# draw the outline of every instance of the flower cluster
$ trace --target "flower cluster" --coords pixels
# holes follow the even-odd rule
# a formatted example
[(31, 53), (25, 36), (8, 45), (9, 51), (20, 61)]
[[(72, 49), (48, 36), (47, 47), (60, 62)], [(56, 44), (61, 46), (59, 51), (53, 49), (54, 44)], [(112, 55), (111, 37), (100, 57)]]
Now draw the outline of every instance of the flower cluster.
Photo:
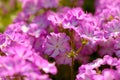
[(114, 58), (110, 56), (106, 55), (105, 55), (103, 59), (99, 58), (90, 63), (84, 65), (80, 65), (82, 66), (79, 68), (79, 74), (76, 76), (76, 80), (119, 80), (120, 76), (119, 73), (120, 75), (120, 66), (119, 68), (120, 64), (120, 59)]
[(1, 79), (2, 77), (6, 79), (19, 79), (32, 80), (30, 79), (35, 80), (48, 80), (50, 79), (48, 75), (43, 73), (42, 71), (44, 71), (46, 73), (56, 74), (57, 70), (55, 66), (55, 63), (50, 63), (39, 55), (39, 53), (36, 53), (32, 48), (25, 45), (24, 46), (22, 42), (20, 42), (20, 43), (11, 38), (11, 40), (9, 36), (6, 36), (3, 34), (0, 35), (1, 41), (1, 51), (3, 54), (4, 55), (0, 57), (1, 61), (0, 62), (0, 71), (1, 71), (0, 75)]
[[(63, 66), (63, 65), (71, 67), (71, 80), (75, 80), (75, 74), (78, 72), (77, 77), (76, 75), (76, 80), (119, 80), (120, 78), (120, 40), (120, 2), (119, 0), (114, 1), (112, 0), (95, 0), (95, 6), (96, 10), (95, 10), (94, 14), (85, 12), (81, 6), (84, 5), (84, 0), (69, 0), (74, 3), (70, 6), (73, 8), (63, 6), (60, 4), (61, 0), (19, 0), (22, 4), (22, 10), (16, 17), (13, 22), (9, 25), (3, 33), (0, 33), (0, 71), (0, 78), (11, 80), (49, 80), (54, 79), (58, 80), (57, 78), (60, 73), (59, 67)], [(74, 74), (74, 66), (75, 68), (79, 66), (79, 73), (77, 70)], [(65, 79), (69, 80), (69, 78), (63, 78), (60, 80), (65, 80)], [(53, 76), (58, 72), (58, 73), (55, 77)], [(92, 60), (97, 59), (94, 61)], [(58, 67), (58, 71), (57, 70)]]

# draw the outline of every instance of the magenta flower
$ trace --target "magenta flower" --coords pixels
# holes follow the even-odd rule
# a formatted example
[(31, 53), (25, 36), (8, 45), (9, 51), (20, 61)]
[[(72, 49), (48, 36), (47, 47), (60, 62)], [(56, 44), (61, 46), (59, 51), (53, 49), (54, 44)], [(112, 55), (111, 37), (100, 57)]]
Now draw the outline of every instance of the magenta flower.
[(58, 6), (59, 2), (59, 0), (40, 0), (40, 5), (44, 8), (56, 8)]
[(10, 39), (8, 38), (9, 37), (4, 34), (1, 34), (0, 32), (0, 50), (1, 50), (5, 49), (3, 48), (9, 45), (10, 43)]
[(6, 36), (5, 35), (0, 33), (0, 49), (6, 45)]
[(113, 48), (114, 48), (116, 56), (119, 57), (120, 57), (120, 37), (118, 37), (115, 39), (115, 43)]
[(64, 19), (64, 14), (63, 13), (59, 13), (58, 11), (58, 13), (50, 12), (49, 11), (48, 20), (52, 22), (53, 25), (59, 25), (57, 26), (61, 25)]
[[(39, 67), (35, 66), (34, 62), (31, 62), (27, 60), (25, 60), (17, 56), (6, 56), (4, 57), (0, 57), (1, 61), (0, 62), (0, 73), (1, 71), (0, 77), (6, 77), (7, 80), (8, 76), (7, 78), (8, 75), (10, 77), (9, 78), (13, 80), (16, 76), (15, 75), (17, 75), (19, 77), (21, 77), (26, 80), (31, 80), (29, 79), (36, 80), (50, 80), (49, 76), (46, 74), (44, 74), (40, 71), (42, 68), (47, 74), (49, 71), (50, 69), (51, 71), (49, 72), (55, 74), (56, 73), (55, 69), (56, 71), (54, 64), (53, 65), (48, 63), (48, 62), (46, 63), (46, 61), (42, 59), (39, 60), (42, 60), (38, 62), (44, 62), (40, 64), (42, 64), (42, 65), (46, 65), (47, 66), (44, 66), (44, 68), (43, 67)], [(50, 65), (48, 69), (47, 67), (49, 66), (47, 65), (45, 64), (48, 64)], [(46, 71), (44, 70), (45, 69), (46, 69)]]
[(38, 25), (40, 29), (46, 29), (49, 25), (50, 23), (47, 18), (48, 13), (44, 13), (44, 14), (38, 16), (34, 18), (32, 22), (33, 22), (33, 23)]
[(114, 48), (115, 42), (114, 40), (106, 40), (108, 41), (104, 41), (98, 42), (99, 50), (97, 51), (100, 56), (109, 55), (113, 55), (115, 50)]
[[(103, 69), (102, 75), (103, 73), (103, 77), (104, 79), (102, 80), (119, 80), (120, 77), (118, 72), (112, 69), (105, 69), (104, 71)], [(111, 73), (112, 73), (112, 74), (111, 75)]]
[(22, 1), (22, 6), (24, 14), (25, 14), (29, 15), (34, 14), (38, 11), (39, 11), (41, 7), (38, 5), (38, 0), (32, 1), (34, 0), (22, 0), (21, 3)]
[(74, 16), (68, 16), (67, 20), (66, 17), (63, 22), (63, 27), (66, 28), (71, 28), (75, 29), (75, 27), (78, 27), (80, 22), (81, 21)]
[[(76, 80), (119, 80), (120, 77), (119, 72), (120, 67), (119, 69), (120, 64), (119, 63), (119, 59), (118, 58), (114, 58), (110, 56), (106, 55), (103, 59), (99, 59), (101, 58), (95, 60), (91, 63), (86, 64), (81, 66), (79, 69), (79, 73), (76, 77)], [(104, 65), (109, 65), (110, 67), (103, 67), (101, 71), (100, 67)], [(95, 79), (99, 77), (101, 79)], [(115, 70), (114, 68), (110, 68), (113, 67), (115, 67)]]
[(45, 46), (44, 44), (45, 49), (45, 53), (51, 56), (51, 57), (55, 57), (59, 55), (64, 54), (71, 49), (70, 48), (68, 41), (69, 41), (69, 37), (64, 33), (49, 33), (51, 34), (47, 36), (46, 39)]
[(84, 25), (78, 27), (77, 32), (81, 38), (84, 38), (94, 43), (94, 42), (99, 41), (103, 41), (104, 39), (103, 34), (104, 33), (100, 31), (100, 29), (93, 24), (88, 23)]
[(13, 22), (17, 22), (28, 21), (28, 20), (30, 16), (24, 13), (24, 12), (20, 12), (22, 13), (19, 13), (16, 17)]
[[(39, 70), (45, 71), (43, 72), (47, 73), (56, 74), (57, 72), (57, 70), (55, 66), (55, 63), (50, 63), (46, 60), (42, 58), (39, 54), (40, 53), (37, 53), (32, 49), (29, 47), (27, 47), (16, 42), (14, 42), (12, 41), (10, 45), (6, 46), (3, 51), (4, 51), (4, 53), (8, 56), (0, 57), (1, 60), (2, 58), (2, 61), (0, 63), (1, 72), (0, 76), (6, 76), (15, 77), (13, 76), (17, 74), (22, 75), (27, 77), (25, 78), (30, 78), (34, 80), (34, 79), (36, 80), (36, 79), (40, 80), (45, 78), (45, 80), (47, 80), (47, 78), (49, 78), (47, 74), (43, 75), (45, 74), (41, 74), (43, 73)], [(6, 65), (4, 66), (1, 65)], [(44, 76), (46, 75), (46, 77)]]
[(31, 63), (32, 61), (32, 64), (44, 71), (46, 73), (56, 74), (57, 72), (57, 68), (55, 67), (55, 63), (50, 63), (46, 60), (40, 56), (36, 53), (33, 54), (29, 57), (28, 57), (27, 61), (28, 59)]
[[(31, 24), (29, 24), (29, 29), (27, 33), (31, 36), (35, 37), (36, 38), (40, 37), (41, 34), (45, 34), (47, 32), (43, 29), (40, 29), (42, 28), (37, 25), (38, 24), (33, 23)], [(42, 25), (41, 24), (41, 26), (42, 26)], [(44, 26), (44, 25), (43, 24), (43, 26)]]
[(69, 10), (68, 9), (67, 13), (63, 13), (66, 15), (64, 15), (64, 19), (62, 23), (64, 29), (65, 28), (66, 29), (67, 28), (71, 29), (72, 28), (74, 30), (76, 30), (76, 27), (79, 27), (81, 23), (80, 20), (81, 22), (84, 18), (85, 14), (81, 8), (77, 8)]
[[(85, 10), (86, 1), (85, 3), (84, 0), (46, 0), (19, 0), (22, 4), (22, 10), (16, 17), (3, 33), (0, 33), (0, 79), (9, 80), (56, 80), (60, 77), (61, 80), (71, 80), (75, 80), (75, 75), (77, 80), (120, 80), (120, 23), (120, 0), (95, 0), (95, 10), (94, 14), (93, 14), (82, 9), (82, 4)], [(8, 8), (0, 3), (0, 9), (5, 10)], [(16, 7), (16, 0), (10, 0), (15, 2), (11, 7)], [(72, 3), (67, 3), (67, 1), (74, 2)], [(78, 71), (75, 70), (80, 66)], [(67, 67), (68, 71), (64, 71)], [(60, 71), (57, 71), (57, 67), (58, 69)], [(55, 74), (58, 72), (57, 76)], [(70, 5), (69, 6), (64, 5)], [(69, 73), (70, 69), (70, 75)], [(12, 3), (7, 3), (10, 4)]]
[(1, 61), (0, 62), (0, 73), (1, 71), (0, 77), (4, 76), (5, 78), (6, 76), (15, 77), (13, 76), (18, 74), (21, 75), (25, 72), (27, 73), (31, 71), (33, 71), (32, 66), (24, 60), (18, 57), (8, 56), (4, 57), (0, 57)]
[(108, 38), (117, 38), (115, 37), (119, 36), (120, 32), (120, 22), (119, 24), (120, 21), (118, 20), (113, 20), (110, 22), (108, 22), (108, 25), (107, 23), (103, 29), (105, 30), (105, 37)]
[(71, 58), (69, 58), (67, 54), (63, 54), (61, 55), (60, 55), (56, 57), (55, 58), (57, 64), (61, 65), (62, 64), (67, 65), (65, 64), (71, 65)]

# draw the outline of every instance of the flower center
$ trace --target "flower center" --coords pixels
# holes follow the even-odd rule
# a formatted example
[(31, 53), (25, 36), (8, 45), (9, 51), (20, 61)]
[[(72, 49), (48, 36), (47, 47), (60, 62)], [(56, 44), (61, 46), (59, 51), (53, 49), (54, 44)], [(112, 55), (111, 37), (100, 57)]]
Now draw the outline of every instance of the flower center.
[(60, 46), (57, 45), (54, 47), (58, 48)]

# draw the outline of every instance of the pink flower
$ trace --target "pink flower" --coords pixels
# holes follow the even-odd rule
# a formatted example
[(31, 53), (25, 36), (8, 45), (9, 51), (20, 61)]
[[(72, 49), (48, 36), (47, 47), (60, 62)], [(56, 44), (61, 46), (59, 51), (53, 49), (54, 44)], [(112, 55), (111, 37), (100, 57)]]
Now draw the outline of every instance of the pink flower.
[[(86, 65), (81, 65), (81, 67), (79, 69), (79, 73), (76, 77), (76, 80), (119, 80), (120, 79), (119, 72), (119, 68), (120, 64), (119, 63), (119, 59), (111, 57), (112, 56), (106, 55), (103, 59), (99, 58), (95, 60), (91, 63), (85, 64)], [(106, 67), (102, 68), (102, 70), (100, 69), (103, 65), (106, 66), (106, 65), (110, 66), (110, 67)], [(111, 68), (111, 67), (115, 67), (117, 69)], [(100, 78), (101, 79), (96, 79), (96, 78)]]
[(32, 22), (37, 25), (38, 25), (40, 29), (45, 29), (49, 26), (50, 22), (48, 21), (47, 16), (49, 13), (50, 12), (46, 13), (48, 12), (45, 13), (35, 17)]
[(106, 69), (102, 71), (104, 79), (105, 80), (119, 80), (120, 77), (118, 72), (112, 69)]
[(44, 8), (54, 8), (55, 7), (56, 8), (58, 6), (59, 2), (59, 0), (40, 0), (40, 5)]
[(113, 55), (113, 54), (115, 50), (114, 48), (115, 42), (114, 40), (106, 40), (108, 41), (103, 41), (98, 43), (99, 47), (98, 53), (100, 56), (109, 55)]
[(71, 65), (71, 60), (70, 56), (69, 58), (67, 54), (63, 54), (59, 56), (58, 56), (55, 58), (56, 62), (56, 63), (62, 65), (60, 64), (65, 64), (63, 65), (67, 64)]
[(0, 33), (0, 48), (5, 44), (6, 40), (6, 36), (5, 35)]
[(113, 38), (111, 37), (116, 38), (118, 35), (119, 37), (120, 31), (119, 33), (120, 29), (120, 22), (119, 24), (120, 21), (118, 20), (113, 20), (110, 22), (107, 23), (109, 24), (106, 24), (104, 28), (105, 32), (105, 37), (108, 38)]
[(35, 13), (40, 10), (40, 8), (42, 7), (38, 6), (38, 0), (24, 0), (23, 2), (22, 0), (22, 5), (23, 11), (25, 14), (30, 15)]
[(9, 44), (10, 44), (10, 41), (8, 37), (4, 34), (1, 34), (0, 32), (0, 48), (1, 50)]
[(58, 34), (54, 33), (49, 33), (51, 34), (47, 36), (44, 47), (45, 47), (45, 53), (51, 56), (51, 57), (55, 57), (59, 55), (63, 54), (70, 50), (70, 47), (68, 42), (69, 38), (65, 33), (56, 33)]
[(85, 25), (82, 25), (78, 27), (77, 32), (81, 38), (84, 38), (88, 40), (93, 42), (93, 43), (97, 41), (101, 41), (102, 40), (103, 41), (104, 40), (103, 33), (104, 32), (101, 32), (99, 28), (94, 25), (95, 24), (88, 23), (86, 24), (85, 22)]

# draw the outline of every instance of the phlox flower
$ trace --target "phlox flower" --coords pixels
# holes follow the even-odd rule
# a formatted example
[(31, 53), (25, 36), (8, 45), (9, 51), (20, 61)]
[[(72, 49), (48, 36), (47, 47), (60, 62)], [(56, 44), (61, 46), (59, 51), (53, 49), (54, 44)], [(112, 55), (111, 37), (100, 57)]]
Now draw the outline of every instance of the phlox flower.
[[(102, 80), (119, 80), (120, 77), (118, 72), (112, 69), (105, 69), (104, 71), (103, 69), (102, 75), (103, 73), (103, 77), (104, 79)], [(112, 73), (112, 74), (111, 75), (111, 73)]]
[(50, 22), (48, 21), (47, 16), (49, 13), (50, 12), (47, 12), (45, 13), (35, 17), (32, 21), (32, 23), (34, 23), (38, 25), (39, 27), (40, 28), (45, 29), (49, 26)]
[(29, 29), (27, 33), (29, 33), (27, 34), (36, 38), (41, 37), (39, 36), (46, 33), (45, 29), (40, 29), (42, 28), (37, 25), (38, 24), (32, 23), (33, 24), (29, 24)]
[(84, 18), (85, 14), (82, 10), (83, 9), (77, 8), (69, 10), (65, 13), (63, 22), (62, 23), (63, 28), (67, 29), (66, 28), (72, 29), (71, 28), (74, 30), (76, 29), (76, 27), (80, 26), (80, 21)]
[[(76, 80), (119, 80), (120, 77), (119, 72), (120, 67), (119, 69), (120, 64), (119, 63), (119, 59), (118, 58), (114, 58), (108, 55), (105, 55), (102, 60), (101, 58), (100, 58), (93, 61), (93, 62), (83, 65), (82, 64), (80, 68), (79, 66), (79, 73), (76, 77)], [(104, 67), (101, 69), (100, 69), (104, 64), (106, 67)], [(111, 67), (107, 67), (106, 65), (110, 66)], [(96, 79), (99, 77), (101, 79)], [(114, 67), (116, 68), (111, 68)]]
[(49, 21), (52, 22), (53, 25), (59, 25), (57, 26), (61, 25), (64, 19), (64, 14), (59, 12), (58, 13), (50, 12), (47, 18), (48, 18)]
[(118, 37), (115, 39), (115, 43), (113, 48), (115, 51), (115, 55), (118, 57), (120, 57), (120, 37)]
[(89, 24), (79, 26), (77, 30), (76, 30), (80, 37), (88, 40), (88, 41), (92, 41), (90, 42), (94, 43), (98, 41), (103, 41), (104, 39), (103, 34), (104, 33), (100, 31), (100, 29), (93, 24), (91, 24), (87, 23)]
[(105, 34), (105, 38), (117, 38), (115, 37), (119, 36), (120, 30), (120, 22), (119, 24), (120, 21), (118, 20), (114, 20), (116, 19), (112, 20), (112, 21), (107, 23), (103, 29), (104, 29)]
[(66, 28), (72, 28), (75, 29), (73, 28), (78, 27), (80, 22), (79, 19), (78, 19), (74, 16), (70, 17), (70, 15), (68, 19), (66, 17), (63, 22), (63, 27)]
[(113, 1), (115, 0), (105, 0), (107, 1), (103, 0), (95, 0), (95, 5), (98, 11), (99, 10), (103, 10), (108, 7), (110, 6), (114, 7), (119, 6), (120, 2), (119, 0)]
[(24, 0), (20, 1), (22, 2), (22, 6), (24, 14), (29, 15), (34, 14), (38, 11), (39, 11), (41, 7), (38, 5), (38, 0), (33, 0), (35, 1), (31, 0), (25, 0), (23, 1)]
[(6, 36), (5, 35), (0, 33), (0, 49), (6, 45)]
[(64, 33), (49, 33), (51, 34), (47, 36), (46, 39), (45, 44), (44, 42), (45, 53), (51, 56), (51, 57), (55, 57), (54, 58), (59, 55), (64, 54), (71, 49), (70, 48), (70, 47), (68, 42), (70, 38)]
[[(1, 70), (4, 70), (0, 72), (2, 72), (1, 76), (10, 76), (10, 77), (14, 76), (14, 75), (19, 73), (20, 75), (27, 76), (24, 78), (30, 78), (34, 80), (34, 79), (36, 80), (36, 79), (40, 80), (45, 78), (45, 80), (47, 80), (48, 76), (47, 74), (42, 74), (42, 72), (40, 70), (44, 71), (46, 73), (56, 74), (57, 72), (57, 70), (55, 66), (55, 63), (50, 63), (39, 55), (39, 53), (36, 53), (32, 48), (28, 47), (27, 47), (16, 42), (10, 42), (12, 43), (3, 49), (5, 50), (3, 50), (6, 55), (7, 56), (1, 57), (0, 58), (3, 60), (0, 62), (0, 66), (1, 65), (5, 64), (6, 65), (4, 69), (4, 66), (1, 67)], [(7, 66), (6, 64), (6, 60), (8, 64)], [(11, 70), (6, 70), (6, 68), (9, 69)], [(21, 64), (25, 63), (24, 64), (24, 65)], [(15, 61), (15, 65), (14, 63)]]
[[(35, 64), (34, 64), (31, 62), (27, 60), (25, 60), (17, 56), (3, 56), (5, 57), (0, 57), (1, 61), (0, 62), (0, 70), (1, 72), (0, 77), (5, 77), (7, 79), (9, 75), (9, 79), (13, 79), (17, 77), (15, 76), (16, 74), (18, 78), (19, 77), (21, 77), (26, 80), (31, 80), (29, 79), (36, 80), (50, 80), (49, 76), (47, 74), (43, 74), (40, 70), (39, 72), (39, 68), (36, 67)], [(53, 68), (54, 70), (54, 67)], [(40, 69), (41, 71), (41, 68)]]
[(25, 71), (26, 73), (32, 71), (33, 71), (32, 68), (29, 63), (28, 63), (22, 59), (18, 57), (7, 56), (7, 58), (5, 55), (4, 57), (0, 57), (1, 61), (0, 62), (0, 73), (1, 71), (0, 77), (6, 77), (7, 76), (14, 77), (14, 75), (18, 75), (16, 74), (22, 75)]
[(20, 12), (13, 21), (13, 22), (17, 22), (28, 21), (29, 18), (31, 16), (24, 13), (25, 12)]
[(62, 64), (67, 65), (65, 64), (71, 65), (71, 59), (72, 58), (68, 57), (68, 54), (64, 54), (60, 55), (56, 57), (55, 58), (57, 64), (61, 65)]
[(40, 0), (40, 5), (44, 8), (56, 8), (58, 6), (59, 2), (59, 0)]
[(98, 42), (98, 50), (97, 51), (100, 56), (103, 56), (107, 54), (108, 55), (113, 55), (115, 51), (114, 47), (115, 43), (115, 41), (113, 40), (106, 40), (108, 41), (104, 41)]

